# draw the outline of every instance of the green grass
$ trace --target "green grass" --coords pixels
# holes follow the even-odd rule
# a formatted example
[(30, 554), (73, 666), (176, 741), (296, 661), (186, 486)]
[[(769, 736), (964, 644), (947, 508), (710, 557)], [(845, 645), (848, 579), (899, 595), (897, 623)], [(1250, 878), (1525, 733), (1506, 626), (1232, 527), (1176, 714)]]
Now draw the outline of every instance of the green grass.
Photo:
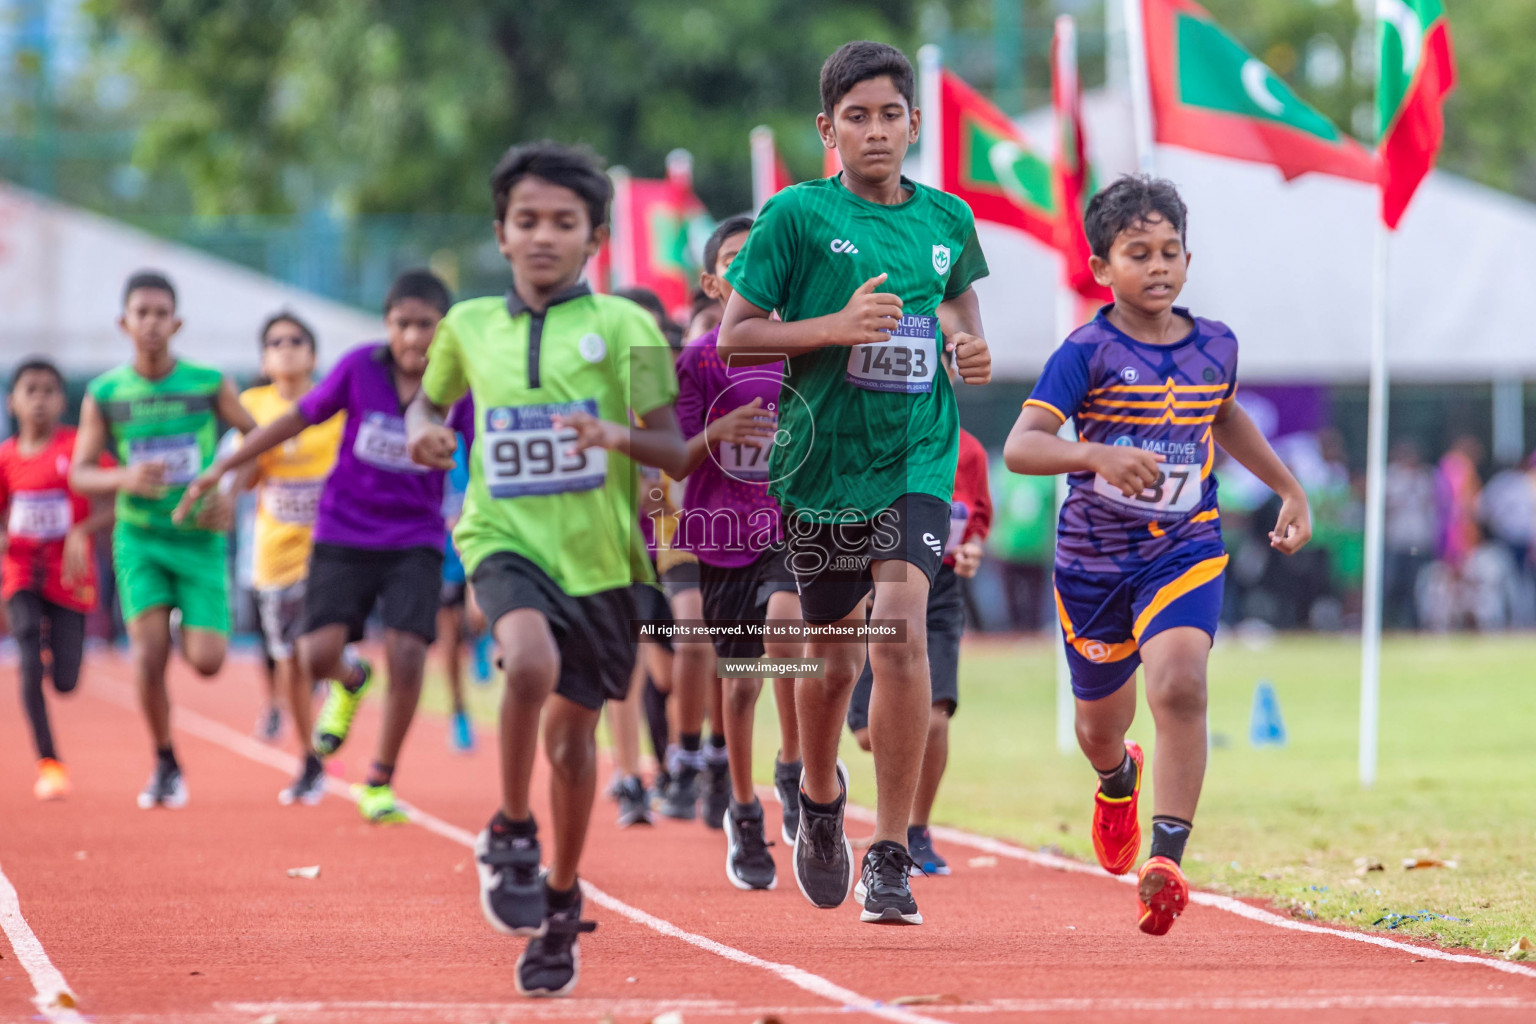
[[(1293, 636), (1256, 649), (1228, 639), (1211, 656), (1210, 719), (1213, 745), (1201, 808), (1184, 864), (1193, 884), (1216, 891), (1265, 897), (1301, 917), (1369, 927), (1389, 915), (1431, 913), (1453, 918), (1400, 923), (1397, 932), (1479, 950), (1504, 951), (1522, 934), (1536, 938), (1536, 742), (1536, 687), (1529, 667), (1536, 658), (1536, 637), (1393, 637), (1384, 644), (1380, 777), (1371, 791), (1357, 784), (1359, 644), (1353, 637)], [(961, 709), (953, 724), (951, 760), (934, 821), (1093, 861), (1089, 826), (1094, 775), (1079, 753), (1058, 754), (1054, 726), (1054, 647), (1043, 640), (1004, 644), (985, 641), (968, 645), (962, 657)], [(1274, 682), (1289, 735), (1287, 747), (1255, 749), (1247, 739), (1255, 683), (1262, 677)], [(777, 741), (772, 700), (759, 703), (758, 778), (768, 782)], [(856, 802), (874, 801), (872, 765), (850, 740), (843, 744)], [(1422, 854), (1457, 862), (1458, 867), (1403, 870), (1402, 860)], [(1144, 705), (1131, 734), (1151, 752), (1154, 736)], [(1385, 870), (1358, 873), (1359, 858), (1381, 863)], [(1150, 817), (1155, 777), (1142, 804), (1144, 826)], [(489, 694), (481, 691), (476, 714), (490, 712)], [(429, 700), (442, 704), (442, 688), (429, 686)]]

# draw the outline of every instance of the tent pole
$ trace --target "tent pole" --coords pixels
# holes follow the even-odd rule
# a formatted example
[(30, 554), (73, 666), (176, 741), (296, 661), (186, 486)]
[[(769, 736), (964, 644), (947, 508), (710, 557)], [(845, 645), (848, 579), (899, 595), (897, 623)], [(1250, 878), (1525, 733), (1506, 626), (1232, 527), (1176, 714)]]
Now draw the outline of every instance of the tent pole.
[(1385, 501), (1385, 489), (1388, 406), (1387, 331), (1387, 304), (1389, 229), (1379, 220), (1376, 226), (1368, 419), (1367, 482), (1359, 738), (1359, 779), (1362, 787), (1372, 787), (1377, 779)]

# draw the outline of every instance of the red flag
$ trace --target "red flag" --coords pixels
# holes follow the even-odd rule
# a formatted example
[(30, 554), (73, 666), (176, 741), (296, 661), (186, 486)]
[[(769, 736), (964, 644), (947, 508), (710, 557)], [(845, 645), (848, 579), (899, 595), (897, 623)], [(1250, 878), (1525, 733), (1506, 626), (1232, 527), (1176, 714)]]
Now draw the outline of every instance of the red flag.
[(1369, 182), (1377, 181), (1376, 163), (1367, 149), (1339, 131), (1330, 121), (1299, 98), (1279, 76), (1252, 55), (1193, 0), (1142, 0), (1146, 51), (1156, 141), (1248, 161), (1273, 164), (1287, 180), (1313, 171)]
[(611, 269), (611, 287), (641, 286), (654, 291), (672, 317), (686, 316), (697, 268), (692, 266), (687, 244), (689, 224), (705, 210), (692, 189), (691, 170), (677, 154), (668, 159), (668, 178), (661, 180), (631, 178), (621, 167), (610, 172), (614, 187)]
[(781, 156), (777, 151), (772, 129), (765, 125), (753, 129), (750, 136), (753, 197), (754, 211), (759, 211), (768, 198), (794, 183)]
[(976, 219), (1022, 230), (1049, 246), (1056, 246), (1057, 202), (1049, 163), (1033, 150), (1021, 132), (1001, 111), (951, 72), (940, 71), (940, 149), (939, 188), (966, 200)]
[(1379, 0), (1377, 25), (1379, 78), (1377, 96), (1378, 169), (1382, 195), (1382, 219), (1389, 228), (1396, 229), (1417, 187), (1432, 167), (1444, 136), (1443, 100), (1455, 84), (1456, 73), (1446, 17), (1440, 0)]
[(1078, 75), (1075, 24), (1068, 14), (1056, 19), (1052, 56), (1052, 94), (1057, 128), (1052, 167), (1058, 202), (1056, 244), (1061, 252), (1066, 283), (1081, 297), (1098, 302), (1113, 301), (1112, 291), (1096, 282), (1089, 264), (1090, 246), (1084, 229), (1083, 214), (1092, 191), (1082, 119), (1081, 87)]

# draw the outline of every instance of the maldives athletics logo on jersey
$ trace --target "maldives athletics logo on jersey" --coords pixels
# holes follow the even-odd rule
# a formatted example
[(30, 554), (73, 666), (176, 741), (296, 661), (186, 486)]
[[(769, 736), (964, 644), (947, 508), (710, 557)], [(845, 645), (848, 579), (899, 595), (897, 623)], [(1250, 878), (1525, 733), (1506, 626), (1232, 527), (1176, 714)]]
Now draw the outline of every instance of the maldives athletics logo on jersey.
[[(1031, 148), (1026, 139), (1001, 111), (950, 71), (943, 70), (940, 83), (941, 131), (940, 189), (966, 201), (976, 219), (1022, 230), (1046, 245), (1054, 247), (1057, 205), (1049, 162)], [(935, 248), (935, 268), (939, 255)]]
[(1376, 165), (1369, 150), (1339, 131), (1327, 118), (1300, 99), (1283, 80), (1213, 21), (1209, 13), (1191, 0), (1143, 0), (1147, 55), (1157, 142), (1276, 166), (1287, 180), (1312, 171), (1368, 182), (1377, 181)]
[(1455, 84), (1455, 70), (1448, 28), (1441, 0), (1377, 0), (1377, 19), (1379, 79), (1377, 93), (1376, 123), (1383, 220), (1389, 228), (1396, 228), (1416, 188), (1432, 167), (1444, 136), (1443, 100)]

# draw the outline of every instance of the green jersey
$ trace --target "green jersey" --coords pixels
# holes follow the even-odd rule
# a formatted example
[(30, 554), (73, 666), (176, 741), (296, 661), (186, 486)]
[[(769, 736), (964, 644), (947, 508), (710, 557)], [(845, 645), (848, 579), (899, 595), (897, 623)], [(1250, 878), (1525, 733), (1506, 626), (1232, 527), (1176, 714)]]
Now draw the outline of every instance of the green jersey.
[(504, 298), (479, 298), (457, 303), (437, 327), (422, 385), (426, 398), (445, 407), (469, 391), (475, 404), (475, 433), (469, 455), (470, 479), (454, 540), (469, 574), (490, 554), (509, 551), (533, 561), (570, 595), (583, 596), (654, 578), (638, 525), (636, 464), (621, 454), (596, 448), (573, 454), (568, 451), (573, 432), (553, 427), (552, 417), (580, 410), (627, 427), (632, 412), (642, 415), (672, 403), (678, 393), (671, 353), (651, 314), (626, 299), (592, 293), (583, 283), (557, 295), (543, 314), (532, 313), (513, 290)]
[(104, 373), (89, 383), (87, 393), (95, 400), (107, 425), (113, 450), (120, 463), (126, 466), (152, 461), (162, 463), (167, 492), (160, 498), (146, 498), (120, 491), (116, 500), (116, 521), (143, 528), (176, 531), (197, 531), (191, 517), (178, 526), (170, 518), (186, 486), (215, 460), (218, 437), (217, 403), (224, 376), (216, 369), (178, 359), (169, 374), (158, 380), (145, 379), (130, 364)]
[(830, 518), (842, 511), (865, 520), (906, 493), (924, 493), (951, 500), (958, 456), (959, 422), (956, 401), (940, 357), (943, 341), (937, 318), (939, 303), (957, 297), (988, 272), (969, 207), (955, 196), (901, 179), (912, 196), (896, 206), (877, 204), (854, 195), (836, 177), (805, 182), (781, 191), (766, 203), (725, 277), (746, 301), (792, 322), (840, 312), (860, 285), (883, 272), (889, 276), (878, 290), (899, 295), (904, 302), (902, 321), (888, 343), (827, 347), (788, 359), (779, 411), (779, 433), (770, 458), (770, 493), (787, 508)]

